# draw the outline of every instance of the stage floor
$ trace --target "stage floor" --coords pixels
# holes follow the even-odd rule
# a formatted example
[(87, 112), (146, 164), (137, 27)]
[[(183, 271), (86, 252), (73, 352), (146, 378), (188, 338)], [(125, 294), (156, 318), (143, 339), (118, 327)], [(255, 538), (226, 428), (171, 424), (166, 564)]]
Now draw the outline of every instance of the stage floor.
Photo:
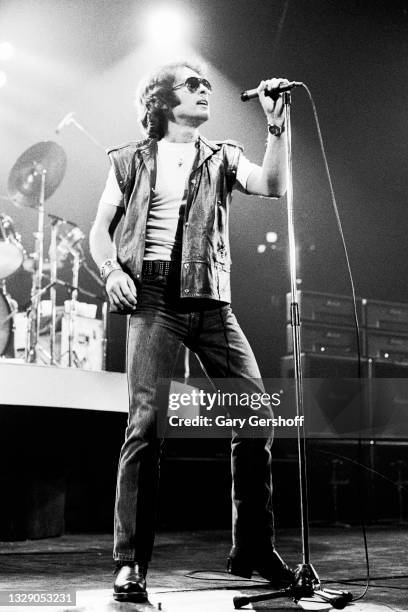
[[(233, 610), (232, 597), (241, 594), (257, 594), (265, 590), (259, 583), (238, 578), (232, 579), (224, 573), (225, 559), (229, 549), (230, 534), (226, 531), (160, 532), (157, 537), (154, 556), (148, 576), (149, 599), (152, 605), (126, 604), (114, 602), (111, 596), (111, 585), (113, 578), (113, 568), (111, 560), (112, 535), (87, 534), (73, 535), (34, 541), (0, 543), (0, 572), (2, 577), (0, 591), (45, 591), (55, 593), (72, 589), (77, 592), (77, 607), (44, 607), (44, 610), (75, 610), (83, 612), (115, 610), (131, 610), (135, 612), (158, 608), (168, 612), (201, 611), (227, 612)], [(367, 530), (372, 580), (368, 595), (361, 601), (356, 602), (346, 608), (353, 612), (391, 610), (408, 611), (408, 531), (406, 527), (371, 527)], [(350, 590), (357, 596), (362, 592), (365, 581), (365, 566), (362, 534), (357, 528), (312, 528), (311, 533), (311, 560), (322, 581), (329, 587)], [(301, 548), (298, 530), (290, 529), (277, 533), (277, 547), (289, 564), (296, 565), (301, 559)], [(290, 600), (277, 600), (252, 604), (252, 609), (267, 610), (288, 610), (297, 608)], [(2, 610), (26, 610), (32, 607), (1, 606)], [(318, 609), (330, 609), (321, 605)]]

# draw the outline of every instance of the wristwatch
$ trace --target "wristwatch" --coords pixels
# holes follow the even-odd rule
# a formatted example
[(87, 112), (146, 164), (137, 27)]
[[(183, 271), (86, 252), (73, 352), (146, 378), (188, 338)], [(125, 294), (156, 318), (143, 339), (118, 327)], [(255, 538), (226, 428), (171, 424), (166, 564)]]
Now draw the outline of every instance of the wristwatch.
[(268, 124), (268, 129), (269, 133), (277, 137), (280, 137), (284, 131), (285, 129), (285, 125), (284, 122), (281, 126), (274, 124)]
[(106, 282), (107, 278), (108, 278), (109, 274), (115, 270), (120, 270), (122, 269), (120, 265), (117, 261), (116, 259), (107, 259), (102, 265), (100, 269), (100, 274), (103, 281)]

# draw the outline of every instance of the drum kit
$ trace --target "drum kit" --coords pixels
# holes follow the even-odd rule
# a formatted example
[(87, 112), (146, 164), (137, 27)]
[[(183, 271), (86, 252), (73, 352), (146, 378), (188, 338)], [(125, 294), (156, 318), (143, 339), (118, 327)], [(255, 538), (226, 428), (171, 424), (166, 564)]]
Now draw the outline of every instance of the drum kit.
[[(81, 266), (103, 287), (98, 275), (86, 264), (82, 245), (85, 235), (75, 223), (45, 211), (45, 202), (55, 191), (62, 181), (66, 168), (66, 154), (60, 145), (50, 140), (33, 145), (18, 158), (11, 170), (8, 180), (8, 198), (15, 206), (35, 209), (37, 213), (37, 229), (34, 233), (35, 243), (34, 253), (27, 255), (20, 236), (15, 230), (12, 217), (0, 213), (0, 357), (17, 357), (17, 341), (16, 322), (24, 325), (23, 360), (29, 363), (96, 369), (104, 369), (106, 357), (107, 305), (104, 296), (92, 293), (78, 286)], [(32, 275), (31, 297), (27, 306), (22, 313), (18, 313), (18, 304), (7, 292), (6, 280), (18, 270), (21, 266)], [(97, 307), (77, 301), (79, 293), (102, 303), (102, 320), (92, 320)], [(44, 230), (46, 217), (51, 227), (49, 261), (44, 258)], [(72, 279), (69, 283), (58, 278), (58, 272), (66, 262), (71, 266)], [(63, 306), (57, 306), (57, 286), (65, 288), (69, 297)], [(61, 325), (66, 338), (57, 343), (57, 326)], [(97, 350), (101, 357), (96, 359), (89, 355), (89, 350)], [(83, 350), (85, 344), (90, 344), (87, 352)], [(47, 342), (43, 339), (45, 327)]]

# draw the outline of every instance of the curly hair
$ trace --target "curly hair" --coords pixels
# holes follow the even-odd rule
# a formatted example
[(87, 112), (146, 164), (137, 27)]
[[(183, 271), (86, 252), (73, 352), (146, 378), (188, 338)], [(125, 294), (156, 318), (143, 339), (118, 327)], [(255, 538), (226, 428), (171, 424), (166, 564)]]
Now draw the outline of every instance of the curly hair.
[(138, 111), (138, 117), (143, 130), (148, 137), (160, 140), (166, 134), (169, 113), (179, 102), (177, 95), (172, 89), (174, 86), (178, 70), (185, 67), (189, 68), (201, 76), (205, 74), (205, 68), (203, 64), (197, 61), (183, 60), (164, 65), (154, 72), (140, 81), (137, 90), (135, 103)]

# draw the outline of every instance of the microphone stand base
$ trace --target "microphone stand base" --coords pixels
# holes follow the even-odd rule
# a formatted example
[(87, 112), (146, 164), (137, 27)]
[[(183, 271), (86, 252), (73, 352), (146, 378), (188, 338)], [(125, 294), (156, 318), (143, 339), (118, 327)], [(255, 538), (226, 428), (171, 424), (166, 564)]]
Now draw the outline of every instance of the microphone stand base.
[(294, 581), (291, 587), (293, 593), (293, 597), (296, 601), (304, 597), (309, 597), (313, 596), (314, 589), (319, 588), (320, 586), (320, 581), (317, 573), (311, 564), (302, 563), (297, 566), (294, 571)]
[(281, 598), (286, 598), (290, 599), (301, 608), (306, 609), (312, 609), (307, 604), (329, 604), (332, 608), (339, 609), (343, 609), (354, 599), (350, 592), (339, 590), (321, 588), (319, 577), (311, 564), (299, 564), (294, 571), (294, 580), (292, 585), (287, 588), (272, 592), (251, 596), (237, 596), (233, 598), (234, 609), (239, 609), (251, 603)]

